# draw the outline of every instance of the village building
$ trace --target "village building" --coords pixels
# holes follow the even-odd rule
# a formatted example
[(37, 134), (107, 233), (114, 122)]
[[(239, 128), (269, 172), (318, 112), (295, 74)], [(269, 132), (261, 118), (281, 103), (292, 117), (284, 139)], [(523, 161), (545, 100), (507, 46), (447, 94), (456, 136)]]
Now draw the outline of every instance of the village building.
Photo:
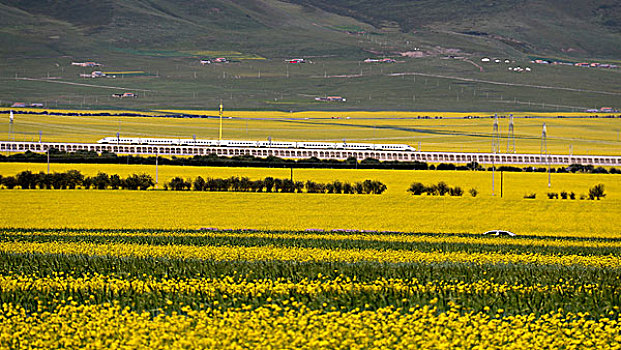
[(324, 97), (317, 97), (316, 96), (315, 101), (330, 102), (346, 102), (346, 99), (340, 96), (328, 96)]
[(88, 62), (72, 62), (71, 65), (83, 67), (95, 67), (102, 66), (102, 64), (95, 62), (90, 61)]
[(112, 97), (119, 98), (133, 97), (137, 97), (137, 94), (130, 92), (126, 92), (124, 93), (116, 93), (112, 94)]

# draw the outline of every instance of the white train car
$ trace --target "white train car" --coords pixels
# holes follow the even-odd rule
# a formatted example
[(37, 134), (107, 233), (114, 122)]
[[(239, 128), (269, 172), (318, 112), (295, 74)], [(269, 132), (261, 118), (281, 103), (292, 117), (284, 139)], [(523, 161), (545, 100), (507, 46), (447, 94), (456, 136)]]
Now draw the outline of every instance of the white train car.
[(265, 148), (286, 148), (309, 149), (330, 149), (353, 150), (399, 151), (415, 151), (415, 148), (406, 144), (383, 144), (361, 143), (349, 143), (343, 142), (339, 143), (321, 142), (297, 142), (275, 141), (259, 141), (237, 140), (217, 140), (195, 139), (148, 138), (104, 137), (96, 142), (102, 144), (147, 145), (170, 145), (195, 146), (218, 147), (237, 147), (246, 148), (250, 147)]
[(297, 146), (296, 142), (289, 142), (269, 141), (258, 141), (257, 143), (257, 147), (270, 148), (297, 148)]

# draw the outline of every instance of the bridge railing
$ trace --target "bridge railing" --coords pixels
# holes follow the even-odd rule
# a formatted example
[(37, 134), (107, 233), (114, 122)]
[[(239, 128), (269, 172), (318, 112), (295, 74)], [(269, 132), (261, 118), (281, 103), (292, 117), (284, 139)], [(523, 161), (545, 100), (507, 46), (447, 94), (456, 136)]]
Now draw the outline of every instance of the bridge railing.
[(350, 157), (354, 157), (360, 160), (368, 158), (372, 158), (384, 161), (417, 161), (431, 163), (462, 163), (477, 162), (481, 164), (518, 165), (543, 165), (547, 164), (560, 165), (578, 164), (600, 166), (621, 166), (621, 157), (605, 155), (517, 154), (472, 153), (462, 152), (433, 152), (399, 151), (357, 150), (318, 149), (274, 148), (244, 147), (218, 147), (183, 145), (133, 145), (88, 143), (26, 142), (0, 141), (0, 152), (14, 152), (19, 153), (28, 151), (43, 153), (52, 148), (65, 152), (90, 151), (99, 153), (108, 152), (119, 154), (150, 155), (164, 155), (187, 156), (215, 154), (229, 157), (246, 155), (258, 157), (276, 156), (281, 158), (300, 159), (314, 157), (321, 159), (331, 159), (344, 160)]

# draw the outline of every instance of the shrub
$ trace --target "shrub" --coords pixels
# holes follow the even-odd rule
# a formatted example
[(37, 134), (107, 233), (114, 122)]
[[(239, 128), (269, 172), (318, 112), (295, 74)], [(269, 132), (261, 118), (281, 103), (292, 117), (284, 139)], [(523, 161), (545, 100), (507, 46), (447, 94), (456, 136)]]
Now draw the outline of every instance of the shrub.
[(110, 179), (107, 173), (100, 172), (93, 178), (92, 182), (96, 189), (106, 189), (110, 184)]
[(272, 190), (274, 186), (274, 179), (271, 177), (267, 177), (262, 181), (264, 182), (264, 186), (266, 190), (266, 192), (272, 192)]
[(337, 180), (333, 182), (334, 192), (335, 193), (339, 194), (342, 193), (343, 188), (343, 184), (339, 181)]
[(125, 187), (124, 182), (125, 181), (121, 179), (119, 175), (115, 174), (110, 176), (110, 185), (112, 188), (113, 189), (118, 189), (122, 187)]
[(180, 177), (174, 177), (174, 178), (170, 180), (168, 184), (170, 189), (175, 191), (179, 191), (184, 190), (185, 186), (185, 181)]
[(450, 196), (462, 196), (463, 194), (463, 190), (459, 187), (457, 186), (453, 188), (450, 188), (449, 192)]
[(602, 198), (606, 196), (604, 189), (604, 185), (602, 184), (598, 184), (589, 189), (589, 193), (588, 195), (590, 200), (594, 200), (595, 199), (600, 200), (600, 198)]
[(566, 191), (562, 191), (561, 190), (560, 195), (562, 199), (567, 199), (568, 197), (568, 193)]
[(363, 186), (362, 183), (358, 182), (356, 182), (353, 187), (356, 194), (363, 194), (364, 192)]
[(475, 188), (471, 188), (469, 191), (469, 192), (472, 197), (476, 197), (478, 194), (478, 190)]
[[(154, 186), (154, 182), (151, 176), (147, 174), (133, 174), (128, 177), (125, 181), (126, 188), (133, 190), (138, 190), (136, 189), (145, 190), (150, 187)], [(189, 181), (187, 185), (189, 188)]]
[(353, 194), (354, 192), (353, 186), (350, 183), (346, 182), (343, 186), (343, 193), (346, 194)]
[(281, 189), (282, 187), (282, 192), (287, 193), (293, 193), (295, 190), (295, 182), (290, 179), (284, 179), (282, 182)]
[(331, 194), (334, 193), (334, 185), (331, 183), (329, 183), (326, 185), (327, 193)]
[(558, 199), (558, 193), (550, 192), (548, 193), (547, 194), (548, 198), (551, 199)]
[(306, 192), (309, 193), (319, 193), (319, 188), (318, 184), (314, 181), (310, 180), (307, 180), (306, 183)]
[(535, 199), (536, 197), (536, 193), (532, 193), (530, 194), (525, 194), (523, 198), (528, 199)]
[(419, 182), (416, 182), (412, 183), (407, 191), (412, 193), (414, 195), (422, 195), (422, 193), (426, 191), (426, 186)]
[(437, 191), (440, 196), (444, 196), (446, 194), (450, 191), (450, 187), (444, 182), (442, 181), (438, 183), (436, 187), (437, 189)]
[(438, 194), (438, 192), (437, 185), (426, 186), (425, 193), (426, 191), (427, 195), (431, 195), (434, 196)]
[(450, 163), (441, 163), (437, 166), (436, 170), (455, 170), (456, 168), (456, 166), (454, 164)]
[(17, 187), (18, 183), (14, 176), (8, 176), (2, 178), (2, 185), (3, 185), (8, 189), (13, 189), (16, 185)]
[[(301, 193), (303, 191), (304, 187), (304, 183), (301, 181), (295, 181), (295, 183), (294, 185), (297, 193)], [(337, 192), (340, 193), (342, 192)]]
[(17, 174), (16, 177), (17, 184), (23, 189), (35, 189), (36, 187), (36, 175), (32, 173), (33, 172), (26, 170), (28, 171), (23, 171)]
[(576, 196), (574, 192), (571, 192), (569, 195), (570, 199), (573, 200), (577, 197)]
[(193, 185), (193, 189), (196, 191), (204, 191), (206, 188), (206, 183), (204, 179), (200, 176), (199, 176), (194, 180)]

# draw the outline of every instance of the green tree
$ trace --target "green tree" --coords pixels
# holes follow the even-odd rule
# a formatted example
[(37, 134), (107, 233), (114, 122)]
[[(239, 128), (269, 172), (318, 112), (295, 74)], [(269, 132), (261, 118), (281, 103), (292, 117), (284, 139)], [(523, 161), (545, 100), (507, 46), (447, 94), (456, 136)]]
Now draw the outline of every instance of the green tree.
[(13, 189), (16, 185), (17, 187), (18, 183), (14, 176), (8, 176), (2, 178), (2, 185), (3, 185), (8, 189)]
[(274, 186), (274, 179), (271, 177), (266, 177), (264, 180), (264, 186), (266, 190), (266, 192), (272, 192), (272, 190)]
[(106, 189), (110, 184), (110, 179), (108, 174), (102, 172), (98, 172), (98, 173), (93, 179), (93, 185), (94, 185), (96, 189)]
[(126, 187), (131, 190), (137, 190), (135, 189), (145, 190), (151, 187), (155, 184), (152, 177), (147, 174), (134, 174), (125, 179)]
[(194, 180), (193, 185), (193, 189), (196, 191), (204, 191), (206, 188), (206, 183), (204, 179), (200, 176), (199, 176)]
[(76, 170), (68, 170), (66, 174), (67, 185), (69, 189), (74, 189), (78, 186), (79, 186), (83, 185), (84, 177), (84, 176), (80, 171)]
[(185, 182), (183, 179), (183, 178), (176, 176), (178, 177), (175, 177), (169, 181), (168, 186), (171, 190), (178, 191), (180, 191), (184, 189), (185, 187)]
[(16, 177), (17, 184), (23, 189), (35, 189), (36, 187), (36, 175), (31, 172), (32, 171), (26, 170), (28, 171), (23, 171), (17, 174)]
[(118, 174), (113, 174), (115, 175), (111, 175), (109, 179), (110, 181), (110, 185), (112, 189), (118, 189), (122, 187), (124, 187), (123, 181)]
[(333, 182), (334, 189), (334, 193), (341, 194), (343, 190), (343, 183), (338, 180), (337, 180)]

